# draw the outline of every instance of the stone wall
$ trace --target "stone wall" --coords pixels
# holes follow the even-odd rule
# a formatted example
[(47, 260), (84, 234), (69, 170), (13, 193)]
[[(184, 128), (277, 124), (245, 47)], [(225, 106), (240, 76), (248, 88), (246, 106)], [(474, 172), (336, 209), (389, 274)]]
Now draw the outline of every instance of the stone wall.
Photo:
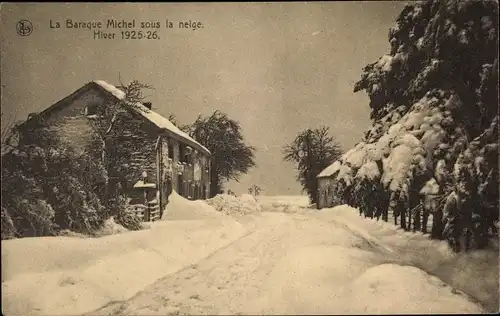
[(66, 104), (62, 104), (57, 110), (52, 111), (52, 113), (44, 119), (44, 123), (47, 123), (51, 131), (55, 132), (61, 141), (77, 150), (82, 151), (88, 145), (92, 138), (92, 130), (88, 123), (88, 119), (85, 113), (85, 108), (88, 106), (97, 106), (106, 102), (106, 98), (98, 91), (90, 89), (74, 98), (66, 101)]

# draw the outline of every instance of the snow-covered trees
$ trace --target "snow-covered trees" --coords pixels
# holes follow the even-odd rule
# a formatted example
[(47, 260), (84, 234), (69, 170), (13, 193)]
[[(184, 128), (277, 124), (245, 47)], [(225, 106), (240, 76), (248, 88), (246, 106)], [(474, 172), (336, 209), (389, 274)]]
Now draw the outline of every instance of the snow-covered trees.
[[(220, 193), (224, 193), (224, 182), (230, 180), (234, 180), (238, 181), (240, 176), (248, 172), (251, 168), (255, 166), (255, 147), (246, 145), (239, 122), (229, 118), (226, 114), (216, 110), (211, 116), (203, 117), (199, 115), (194, 123), (184, 125), (179, 122), (175, 114), (170, 114), (167, 119), (178, 128), (187, 133), (197, 141), (210, 150), (212, 154), (211, 167), (211, 186), (210, 190), (212, 197)], [(253, 194), (258, 195), (259, 190), (255, 191), (253, 185), (251, 193), (249, 187), (249, 194)]]
[(91, 233), (100, 227), (108, 217), (113, 216), (118, 223), (130, 229), (140, 229), (140, 221), (125, 211), (125, 199), (120, 195), (118, 181), (125, 174), (124, 163), (130, 159), (130, 153), (135, 148), (127, 148), (125, 126), (121, 120), (129, 114), (127, 109), (143, 99), (141, 90), (150, 87), (135, 80), (115, 93), (124, 95), (119, 99), (111, 98), (108, 102), (94, 108), (95, 114), (87, 115), (92, 132), (89, 139), (77, 149), (70, 144), (71, 140), (64, 137), (64, 133), (58, 133), (69, 118), (48, 122), (40, 116), (35, 116), (30, 119), (28, 124), (17, 124), (12, 127), (12, 133), (2, 141), (2, 146), (9, 149), (2, 155), (2, 238), (52, 235), (64, 229), (85, 233)]
[(240, 176), (248, 172), (251, 168), (255, 166), (255, 148), (246, 144), (243, 135), (239, 122), (229, 118), (226, 114), (217, 110), (211, 115), (207, 117), (200, 116), (191, 124), (181, 127), (184, 131), (188, 132), (190, 136), (210, 150), (212, 154), (211, 161), (211, 189), (210, 187), (211, 197), (223, 192), (223, 186), (225, 181), (232, 180), (238, 181)]
[(2, 156), (2, 239), (16, 237), (53, 235), (62, 229), (68, 229), (80, 232), (90, 232), (96, 229), (104, 222), (105, 212), (97, 193), (105, 181), (103, 169), (101, 164), (87, 155), (76, 152), (57, 138), (43, 122), (39, 122), (34, 132), (14, 126), (12, 136), (18, 135), (22, 141), (15, 144), (9, 144), (12, 148)]
[(330, 130), (326, 127), (321, 127), (317, 129), (307, 129), (299, 133), (294, 140), (294, 141), (284, 147), (283, 152), (285, 161), (289, 161), (297, 164), (298, 173), (297, 177), (303, 188), (309, 195), (311, 203), (316, 203), (317, 199), (318, 187), (317, 177), (319, 173), (334, 161), (339, 158), (342, 152), (340, 147), (334, 138), (328, 134)]
[(258, 186), (254, 184), (255, 185), (253, 185), (249, 188), (248, 189), (248, 194), (252, 195), (257, 196), (259, 195), (262, 189)]
[(400, 216), (400, 224), (404, 229), (416, 228), (425, 231), (429, 214), (433, 216), (432, 237), (447, 238), (456, 250), (485, 247), (488, 231), (494, 228), (493, 222), (498, 220), (498, 49), (498, 2), (491, 0), (449, 0), (445, 1), (431, 0), (407, 5), (398, 18), (396, 24), (389, 32), (390, 52), (364, 68), (360, 81), (355, 84), (354, 91), (364, 90), (369, 96), (373, 127), (366, 132), (364, 140), (339, 159), (340, 164), (351, 169), (353, 180), (346, 188), (354, 188), (354, 204), (360, 204), (362, 209), (368, 209), (367, 200), (374, 201), (365, 176), (357, 176), (375, 164), (379, 166), (380, 175), (369, 178), (374, 185), (380, 183), (387, 198), (380, 201), (382, 209), (393, 208), (396, 216)]

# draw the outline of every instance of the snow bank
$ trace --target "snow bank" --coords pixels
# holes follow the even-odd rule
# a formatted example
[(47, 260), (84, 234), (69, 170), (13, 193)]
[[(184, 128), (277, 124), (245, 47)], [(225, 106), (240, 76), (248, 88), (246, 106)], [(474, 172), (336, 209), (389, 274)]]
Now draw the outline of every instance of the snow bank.
[(258, 199), (263, 211), (268, 212), (298, 213), (306, 210), (311, 207), (311, 204), (308, 196), (259, 196)]
[(223, 194), (219, 194), (213, 198), (206, 200), (206, 203), (214, 208), (219, 212), (229, 215), (243, 215), (262, 211), (262, 208), (254, 196), (248, 194), (244, 194), (237, 197), (230, 195)]
[[(455, 313), (480, 313), (484, 311), (462, 294), (457, 292), (437, 278), (429, 275), (423, 271), (415, 267), (390, 264), (382, 264), (369, 269), (346, 287), (338, 297), (338, 306), (349, 306), (342, 312), (352, 314), (413, 314), (426, 313), (430, 314)], [(357, 304), (352, 304), (353, 300)]]
[(221, 216), (214, 208), (202, 200), (191, 201), (184, 198), (174, 191), (173, 190), (168, 199), (168, 203), (162, 217), (162, 220), (171, 220), (175, 221), (182, 220), (195, 220), (204, 219), (217, 218)]
[[(374, 225), (375, 221), (365, 220), (358, 216), (355, 209), (345, 205), (326, 210), (311, 211), (310, 216), (321, 220), (325, 225), (321, 233), (317, 233), (318, 225), (309, 225), (312, 221), (300, 222), (300, 232), (293, 236), (298, 240), (307, 240), (309, 242), (292, 247), (269, 274), (265, 287), (270, 289), (263, 299), (269, 308), (262, 310), (255, 310), (255, 314), (332, 314), (374, 314), (471, 313), (480, 313), (484, 310), (468, 297), (425, 271), (424, 267), (412, 267), (410, 262), (397, 261), (399, 248), (387, 241), (401, 237), (401, 245), (406, 240), (405, 248), (411, 248), (413, 241), (408, 245), (408, 236), (396, 231), (383, 231), (382, 226)], [(325, 229), (330, 237), (329, 241), (323, 240)], [(437, 257), (427, 256), (421, 260), (431, 261)], [(412, 255), (422, 257), (422, 252), (414, 251)]]
[[(2, 307), (5, 315), (76, 315), (94, 310), (112, 301), (128, 299), (163, 276), (173, 273), (200, 260), (243, 235), (245, 229), (238, 223), (229, 217), (217, 215), (217, 219), (207, 220), (175, 221), (160, 221), (152, 223), (150, 229), (96, 238), (53, 237), (29, 238), (2, 241)], [(201, 206), (202, 202), (198, 203), (188, 201), (190, 206)], [(174, 196), (174, 203), (180, 204), (184, 202)], [(205, 211), (211, 208), (206, 206)]]
[[(434, 240), (419, 232), (407, 232), (389, 222), (379, 221), (359, 217), (357, 209), (344, 205), (333, 208), (317, 211), (315, 215), (334, 223), (340, 223), (379, 248), (383, 250), (386, 262), (403, 267), (393, 267), (397, 271), (385, 274), (400, 273), (407, 276), (398, 276), (399, 280), (393, 282), (381, 274), (379, 283), (386, 284), (377, 290), (387, 289), (386, 295), (392, 295), (396, 301), (398, 297), (404, 301), (423, 302), (419, 310), (412, 302), (406, 310), (400, 305), (390, 306), (391, 302), (381, 300), (382, 305), (372, 304), (381, 310), (373, 310), (367, 306), (368, 310), (357, 309), (345, 313), (364, 313), (368, 312), (372, 314), (385, 313), (420, 313), (424, 312), (445, 313), (451, 313), (455, 311), (472, 312), (477, 309), (472, 308), (469, 302), (454, 301), (449, 295), (457, 289), (473, 297), (489, 310), (494, 311), (498, 310), (499, 296), (499, 282), (498, 247), (486, 250), (460, 254), (454, 254), (445, 241)], [(451, 286), (442, 286), (444, 293), (436, 289), (426, 289), (435, 281), (430, 275), (438, 277)], [(412, 285), (434, 294), (425, 299), (412, 296)], [(432, 297), (442, 297), (443, 305), (437, 309), (422, 309), (426, 306), (430, 306)], [(374, 274), (368, 274), (359, 281), (359, 288), (354, 291), (362, 291), (361, 283), (367, 281), (372, 275), (383, 272), (375, 270)], [(394, 287), (394, 294), (399, 292), (405, 297), (388, 293), (390, 287)], [(445, 308), (450, 304), (456, 304), (457, 309)], [(374, 299), (382, 299), (377, 294)], [(423, 270), (418, 272), (412, 269)], [(421, 277), (422, 281), (416, 282)]]
[(105, 221), (105, 222), (103, 226), (96, 234), (98, 236), (102, 236), (118, 234), (129, 232), (130, 231), (121, 225), (115, 222), (113, 217), (112, 217)]
[(259, 201), (262, 205), (270, 203), (287, 204), (291, 204), (295, 205), (299, 207), (309, 207), (310, 205), (309, 197), (304, 195), (298, 195), (294, 196), (259, 196), (258, 199)]

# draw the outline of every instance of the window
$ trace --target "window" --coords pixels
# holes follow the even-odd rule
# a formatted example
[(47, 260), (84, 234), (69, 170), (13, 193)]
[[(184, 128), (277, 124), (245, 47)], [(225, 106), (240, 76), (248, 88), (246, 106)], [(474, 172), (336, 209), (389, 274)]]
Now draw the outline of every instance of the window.
[(169, 158), (173, 160), (174, 156), (174, 150), (173, 145), (171, 140), (168, 140), (168, 158)]
[(192, 164), (193, 162), (193, 151), (191, 147), (190, 146), (186, 146), (185, 153), (186, 157), (185, 160), (187, 164)]
[(185, 145), (183, 144), (179, 144), (179, 161), (182, 162), (186, 162), (186, 156)]

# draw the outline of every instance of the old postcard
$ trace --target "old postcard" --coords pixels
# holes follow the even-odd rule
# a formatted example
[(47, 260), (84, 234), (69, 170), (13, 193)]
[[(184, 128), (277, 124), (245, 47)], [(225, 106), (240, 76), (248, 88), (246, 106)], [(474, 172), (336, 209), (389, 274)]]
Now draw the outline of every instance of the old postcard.
[(420, 1), (245, 2), (235, 3), (1, 3), (1, 204), (2, 314), (10, 315), (230, 315), (499, 313), (498, 184), (498, 0), (427, 0)]

